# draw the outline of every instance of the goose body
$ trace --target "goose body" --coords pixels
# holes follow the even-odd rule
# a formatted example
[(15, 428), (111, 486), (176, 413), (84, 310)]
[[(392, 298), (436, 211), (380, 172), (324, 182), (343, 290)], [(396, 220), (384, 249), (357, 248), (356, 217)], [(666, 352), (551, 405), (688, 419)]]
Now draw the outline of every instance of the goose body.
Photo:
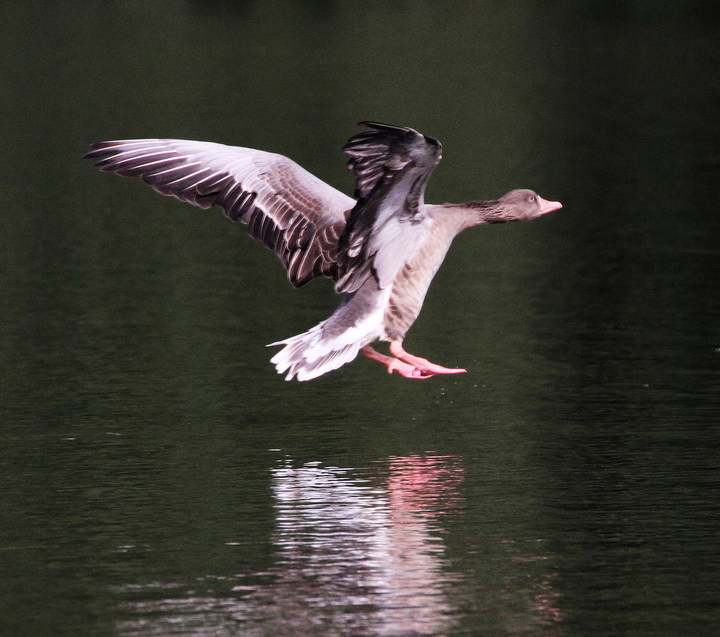
[[(456, 234), (474, 225), (531, 219), (561, 207), (559, 202), (546, 201), (530, 190), (513, 190), (500, 199), (459, 204), (430, 205), (424, 202), (425, 185), (440, 157), (441, 143), (410, 128), (364, 122), (365, 130), (351, 138), (344, 147), (356, 180), (355, 199), (343, 194), (280, 154), (207, 142), (167, 139), (122, 140), (96, 143), (86, 157), (96, 159), (98, 169), (141, 178), (159, 192), (204, 208), (218, 205), (229, 219), (245, 222), (249, 233), (277, 253), (287, 271), (289, 281), (297, 287), (320, 275), (334, 279), (336, 291), (345, 296), (334, 314), (304, 333), (272, 344), (284, 346), (271, 360), (278, 372), (301, 381), (313, 379), (351, 361), (360, 353), (411, 379), (427, 378), (436, 374), (461, 373), (463, 369), (445, 368), (405, 352), (401, 343), (420, 311), (427, 291)], [(390, 341), (390, 356), (375, 351), (370, 344), (377, 340)]]

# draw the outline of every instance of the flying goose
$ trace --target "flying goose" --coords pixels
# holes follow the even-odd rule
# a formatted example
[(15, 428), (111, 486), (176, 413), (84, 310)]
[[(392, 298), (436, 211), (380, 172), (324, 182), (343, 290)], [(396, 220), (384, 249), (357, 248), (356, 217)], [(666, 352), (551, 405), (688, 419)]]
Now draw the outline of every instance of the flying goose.
[[(284, 347), (270, 359), (278, 373), (286, 374), (286, 379), (310, 380), (352, 361), (360, 353), (409, 379), (424, 379), (439, 374), (457, 374), (467, 370), (440, 366), (403, 350), (403, 338), (418, 316), (427, 291), (455, 236), (469, 227), (484, 224), (528, 220), (561, 208), (561, 203), (543, 199), (531, 190), (512, 190), (499, 199), (458, 204), (430, 205), (423, 200), (427, 180), (441, 158), (441, 142), (414, 129), (361, 121), (364, 131), (351, 138), (343, 147), (356, 178), (355, 199), (331, 187), (285, 156), (258, 150), (206, 142), (172, 139), (142, 139), (96, 142), (84, 157), (98, 159), (95, 167), (124, 176), (137, 176), (161, 193), (204, 208), (218, 205), (229, 219), (246, 223), (249, 234), (276, 252), (286, 269), (290, 283), (297, 287), (322, 274), (334, 280), (336, 293), (345, 295), (335, 313), (306, 332), (271, 344)], [(381, 354), (370, 345), (377, 340), (389, 341), (390, 355)]]

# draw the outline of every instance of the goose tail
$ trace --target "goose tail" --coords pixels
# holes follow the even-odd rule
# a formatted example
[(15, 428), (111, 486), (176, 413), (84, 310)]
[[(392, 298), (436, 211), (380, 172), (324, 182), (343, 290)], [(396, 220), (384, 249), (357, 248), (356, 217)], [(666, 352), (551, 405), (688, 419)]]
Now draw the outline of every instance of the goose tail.
[(320, 323), (304, 333), (267, 345), (270, 346), (285, 346), (270, 359), (279, 374), (286, 374), (285, 379), (289, 381), (296, 377), (298, 381), (311, 380), (340, 367), (356, 358), (360, 349), (369, 342), (364, 336), (352, 328), (339, 333), (327, 328), (329, 319)]

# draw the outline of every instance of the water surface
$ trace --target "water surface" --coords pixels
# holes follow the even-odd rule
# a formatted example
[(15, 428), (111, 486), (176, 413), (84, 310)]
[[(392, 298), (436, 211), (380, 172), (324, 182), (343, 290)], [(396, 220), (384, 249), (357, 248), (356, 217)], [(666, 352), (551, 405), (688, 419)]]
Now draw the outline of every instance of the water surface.
[[(10, 1), (0, 6), (3, 165), (0, 225), (0, 416), (1, 422), (0, 633), (40, 635), (163, 635), (712, 634), (720, 629), (718, 580), (720, 291), (717, 206), (720, 16), (710, 3), (526, 3), (498, 6), (379, 3), (188, 3), (32, 6)], [(409, 350), (469, 373), (411, 383), (363, 359), (310, 383), (286, 383), (273, 372), (265, 344), (305, 330), (331, 313), (337, 301), (328, 282), (316, 281), (297, 291), (288, 286), (276, 258), (215, 211), (202, 211), (159, 196), (142, 184), (98, 173), (78, 158), (97, 139), (160, 136), (206, 139), (282, 152), (348, 193), (353, 189), (340, 148), (362, 118), (411, 125), (443, 140), (444, 158), (427, 191), (432, 202), (497, 196), (514, 187), (529, 186), (566, 207), (532, 223), (482, 228), (458, 237), (405, 344)]]

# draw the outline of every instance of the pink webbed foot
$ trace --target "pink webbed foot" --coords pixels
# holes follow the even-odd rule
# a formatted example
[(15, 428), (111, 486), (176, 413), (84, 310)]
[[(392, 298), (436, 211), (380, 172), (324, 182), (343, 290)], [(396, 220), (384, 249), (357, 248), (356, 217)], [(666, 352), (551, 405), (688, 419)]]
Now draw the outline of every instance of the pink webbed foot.
[(465, 373), (467, 370), (460, 368), (447, 368), (431, 362), (426, 359), (407, 353), (403, 348), (401, 342), (397, 341), (393, 341), (390, 345), (390, 352), (398, 359), (407, 363), (413, 366), (423, 374), (431, 375), (438, 374), (452, 374)]
[(389, 374), (396, 371), (404, 377), (410, 379), (425, 379), (435, 375), (436, 372), (431, 372), (422, 370), (411, 364), (398, 359), (393, 356), (388, 356), (378, 352), (368, 345), (362, 348), (360, 352), (369, 359), (377, 361), (386, 366)]
[(423, 358), (412, 355), (404, 351), (400, 342), (392, 342), (389, 349), (394, 356), (388, 356), (378, 352), (368, 345), (360, 350), (363, 355), (386, 366), (389, 374), (396, 371), (404, 377), (410, 379), (426, 379), (438, 374), (450, 374), (465, 373), (466, 369), (456, 368), (447, 368), (433, 363)]

